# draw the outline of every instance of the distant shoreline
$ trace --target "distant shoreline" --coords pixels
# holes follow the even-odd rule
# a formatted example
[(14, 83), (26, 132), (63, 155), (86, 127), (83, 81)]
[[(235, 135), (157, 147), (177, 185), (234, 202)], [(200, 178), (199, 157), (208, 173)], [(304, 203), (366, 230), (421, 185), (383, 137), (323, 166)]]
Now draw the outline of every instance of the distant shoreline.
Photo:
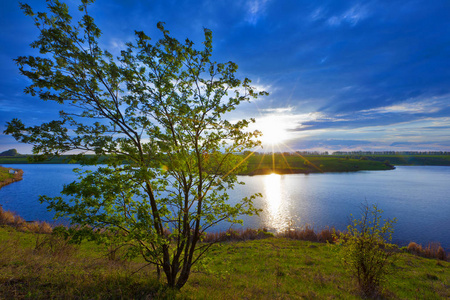
[[(1, 167), (0, 165), (0, 178), (2, 178), (2, 180), (0, 180), (0, 189), (5, 186), (12, 183), (19, 181), (23, 179), (23, 170), (19, 169), (9, 168)], [(14, 174), (9, 174), (10, 170), (14, 170)], [(13, 175), (12, 177), (9, 175)]]
[(245, 173), (238, 173), (238, 175), (243, 176), (248, 176), (269, 175), (273, 174), (280, 175), (286, 175), (303, 174), (307, 175), (310, 174), (314, 174), (337, 173), (350, 173), (362, 171), (386, 171), (393, 170), (397, 167), (392, 166), (392, 168), (380, 169), (364, 169), (356, 170), (326, 171), (314, 170), (308, 169), (310, 170), (298, 169), (281, 169), (277, 168), (273, 169), (258, 169), (251, 172)]
[[(335, 173), (344, 173), (362, 171), (387, 170), (393, 170), (397, 166), (450, 166), (450, 155), (446, 154), (379, 154), (365, 155), (354, 153), (347, 155), (335, 155), (305, 154), (296, 152), (288, 153), (286, 152), (269, 154), (263, 153), (249, 153), (237, 154), (235, 155), (246, 161), (247, 166), (241, 169), (236, 170), (236, 175), (248, 176), (277, 174), (281, 175), (296, 174)], [(33, 163), (29, 161), (32, 155), (23, 155), (19, 154), (14, 156), (0, 156), (0, 164), (59, 164), (76, 163), (78, 158), (74, 155), (64, 155), (47, 160)], [(100, 157), (100, 162), (108, 158), (106, 157)], [(87, 155), (87, 158), (94, 157), (93, 155)]]

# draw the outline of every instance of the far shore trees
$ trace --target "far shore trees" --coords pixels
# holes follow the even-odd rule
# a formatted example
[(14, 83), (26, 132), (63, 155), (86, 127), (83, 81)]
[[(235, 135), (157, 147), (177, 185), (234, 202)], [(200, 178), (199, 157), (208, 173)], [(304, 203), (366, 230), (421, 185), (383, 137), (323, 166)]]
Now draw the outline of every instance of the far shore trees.
[[(114, 242), (126, 246), (130, 255), (140, 255), (164, 272), (169, 286), (180, 288), (187, 282), (192, 267), (211, 245), (201, 242), (203, 232), (221, 221), (238, 222), (241, 215), (258, 213), (252, 202), (254, 196), (243, 199), (235, 205), (228, 204), (227, 190), (238, 183), (236, 174), (243, 165), (241, 156), (233, 155), (258, 145), (259, 131), (251, 132), (244, 130), (252, 120), (229, 121), (224, 117), (242, 102), (267, 94), (254, 90), (249, 79), (236, 79), (237, 66), (234, 62), (218, 63), (211, 61), (212, 45), (212, 32), (205, 28), (203, 50), (196, 50), (192, 41), (180, 42), (171, 36), (162, 23), (157, 25), (163, 37), (154, 44), (143, 31), (136, 31), (136, 42), (127, 44), (118, 57), (103, 49), (99, 40), (101, 32), (88, 12), (88, 5), (94, 1), (82, 0), (79, 8), (84, 14), (77, 23), (72, 21), (67, 5), (56, 0), (47, 0), (48, 12), (34, 13), (29, 4), (20, 5), (25, 14), (32, 17), (40, 32), (40, 37), (30, 45), (41, 52), (41, 56), (21, 56), (16, 59), (20, 72), (32, 82), (25, 93), (61, 104), (60, 119), (29, 127), (16, 118), (8, 123), (5, 131), (21, 142), (33, 145), (33, 152), (43, 158), (66, 153), (75, 150), (82, 153), (77, 157), (87, 165), (98, 165), (100, 156), (104, 159), (96, 169), (88, 171), (78, 170), (79, 180), (64, 187), (62, 194), (72, 196), (69, 201), (59, 197), (42, 197), (41, 201), (60, 216), (69, 217), (73, 223), (103, 232), (95, 238), (107, 240), (114, 237)], [(95, 157), (82, 157), (95, 152)]]

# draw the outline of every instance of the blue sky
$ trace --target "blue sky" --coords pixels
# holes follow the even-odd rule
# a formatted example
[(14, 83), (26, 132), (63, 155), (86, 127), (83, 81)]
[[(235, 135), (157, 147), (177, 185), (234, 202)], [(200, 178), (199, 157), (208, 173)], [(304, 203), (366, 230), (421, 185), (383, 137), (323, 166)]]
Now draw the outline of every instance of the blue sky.
[[(178, 1), (98, 0), (90, 8), (90, 13), (102, 31), (102, 46), (117, 54), (126, 42), (134, 40), (134, 30), (142, 30), (155, 39), (161, 37), (155, 25), (159, 21), (166, 22), (166, 28), (180, 40), (188, 38), (201, 45), (204, 27), (211, 29), (213, 34), (214, 59), (218, 61), (235, 61), (239, 66), (239, 75), (249, 77), (258, 88), (268, 91), (271, 95), (243, 105), (229, 118), (256, 117), (256, 127), (283, 138), (282, 150), (373, 150), (439, 150), (450, 151), (450, 2), (446, 0), (418, 1), (304, 1), (264, 0), (242, 1)], [(0, 131), (5, 130), (5, 123), (16, 117), (23, 119), (26, 124), (36, 124), (56, 117), (60, 107), (23, 94), (28, 81), (20, 75), (12, 59), (20, 55), (37, 54), (28, 46), (39, 35), (31, 19), (23, 15), (17, 1), (7, 0), (0, 3), (0, 75)], [(12, 137), (0, 134), (0, 152), (14, 147), (23, 153), (30, 152), (30, 146), (17, 144)], [(38, 11), (45, 9), (45, 0), (25, 1)], [(78, 1), (67, 1), (76, 16)]]

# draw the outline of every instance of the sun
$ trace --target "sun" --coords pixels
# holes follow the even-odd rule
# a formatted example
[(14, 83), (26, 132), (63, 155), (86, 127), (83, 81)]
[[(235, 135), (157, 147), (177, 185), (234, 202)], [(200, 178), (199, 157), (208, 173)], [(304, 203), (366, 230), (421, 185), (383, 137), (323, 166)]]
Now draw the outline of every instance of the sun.
[(285, 140), (284, 135), (283, 129), (279, 128), (276, 126), (272, 126), (268, 125), (267, 127), (260, 130), (262, 133), (262, 137), (261, 135), (260, 139), (263, 144), (272, 144), (274, 145), (282, 143)]
[(289, 138), (288, 125), (286, 121), (280, 116), (269, 116), (256, 121), (255, 126), (257, 130), (261, 131), (262, 135), (259, 139), (260, 139), (263, 145), (276, 145), (284, 143)]

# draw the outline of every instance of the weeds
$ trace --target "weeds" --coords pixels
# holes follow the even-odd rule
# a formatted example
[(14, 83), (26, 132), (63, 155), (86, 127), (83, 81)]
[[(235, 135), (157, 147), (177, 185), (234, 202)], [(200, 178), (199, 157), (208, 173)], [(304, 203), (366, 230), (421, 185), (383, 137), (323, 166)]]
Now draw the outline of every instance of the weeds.
[(52, 256), (56, 256), (62, 258), (66, 258), (72, 256), (77, 250), (77, 246), (72, 243), (70, 243), (70, 239), (62, 235), (57, 231), (56, 231), (51, 234), (36, 234), (35, 252), (42, 254), (47, 254)]

